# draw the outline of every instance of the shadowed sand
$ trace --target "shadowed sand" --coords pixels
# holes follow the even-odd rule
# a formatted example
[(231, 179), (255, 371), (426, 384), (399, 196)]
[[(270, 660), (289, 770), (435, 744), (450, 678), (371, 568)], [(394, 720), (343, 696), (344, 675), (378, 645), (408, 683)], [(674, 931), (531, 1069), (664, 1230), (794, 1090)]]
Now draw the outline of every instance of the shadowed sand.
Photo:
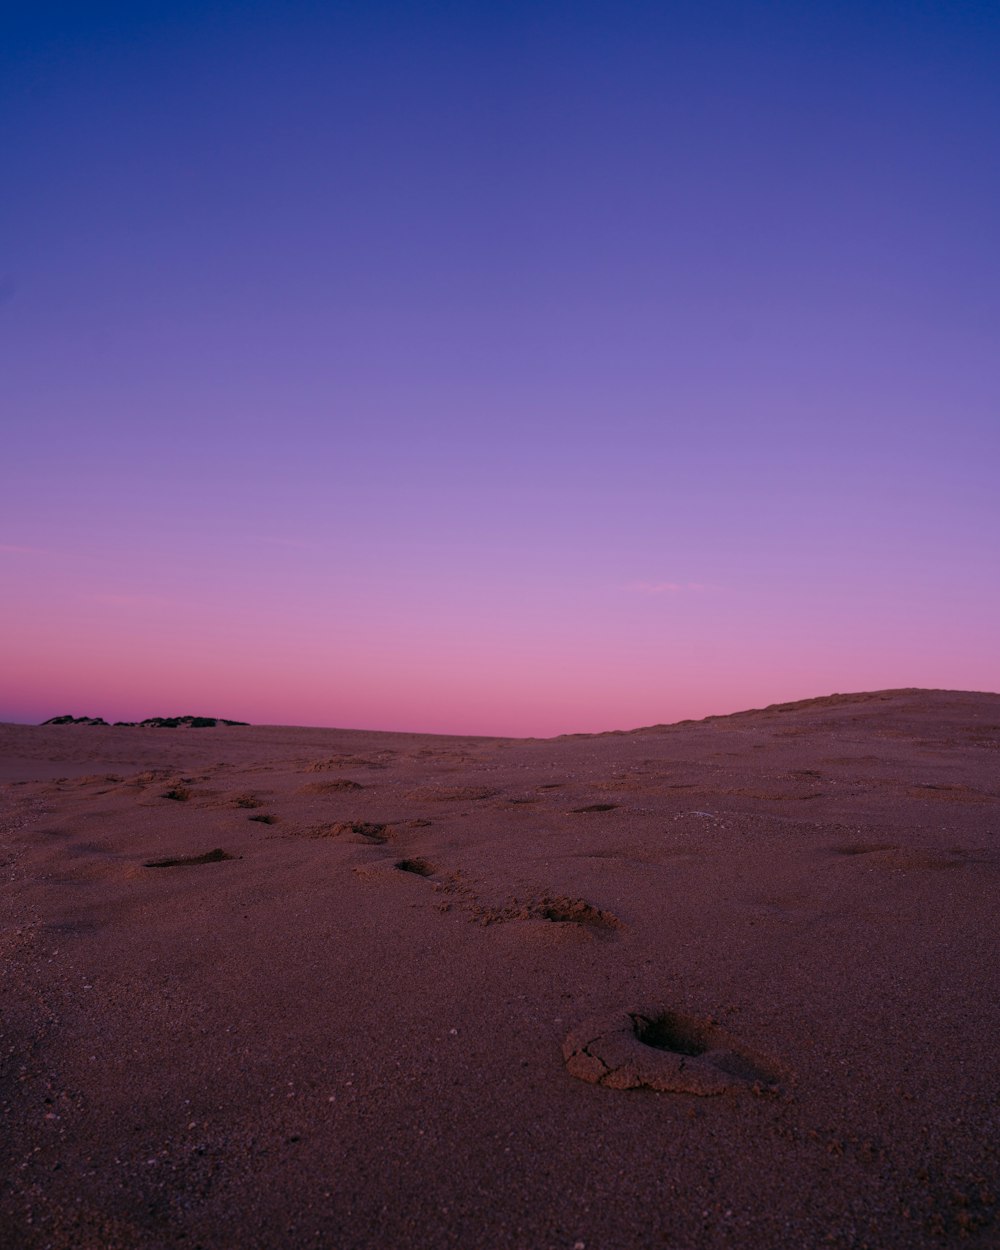
[(526, 1250), (716, 1248), (996, 1246), (1000, 991), (996, 924), (1000, 811), (1000, 695), (893, 691), (822, 699), (694, 723), (548, 741), (477, 739), (268, 727), (157, 729), (0, 726), (0, 835), (3, 863), (3, 1008), (0, 1026), (0, 1244), (13, 1250), (190, 1247), (501, 1247)]

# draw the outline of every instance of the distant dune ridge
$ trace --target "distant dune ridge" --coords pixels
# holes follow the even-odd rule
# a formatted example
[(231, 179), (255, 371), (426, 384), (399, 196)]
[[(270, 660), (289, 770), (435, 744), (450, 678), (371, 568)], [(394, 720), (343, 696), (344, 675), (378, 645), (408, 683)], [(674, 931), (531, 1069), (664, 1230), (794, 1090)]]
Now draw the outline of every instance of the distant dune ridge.
[(996, 1134), (1000, 981), (996, 902), (1000, 885), (1000, 694), (905, 689), (830, 696), (679, 724), (539, 741), (249, 725), (237, 733), (132, 735), (130, 725), (73, 733), (100, 718), (57, 718), (42, 726), (0, 725), (0, 855), (6, 871), (2, 916), (0, 1244), (22, 1250), (153, 1250), (184, 1243), (206, 1250), (482, 1246), (539, 1250), (787, 1250), (787, 1246), (901, 1250), (997, 1246), (1000, 1155)]

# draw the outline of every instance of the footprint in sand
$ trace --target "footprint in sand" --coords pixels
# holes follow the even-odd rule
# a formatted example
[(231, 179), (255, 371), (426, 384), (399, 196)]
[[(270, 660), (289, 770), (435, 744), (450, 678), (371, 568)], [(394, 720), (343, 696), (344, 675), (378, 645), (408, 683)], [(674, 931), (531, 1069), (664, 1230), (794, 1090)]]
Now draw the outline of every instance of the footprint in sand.
[(889, 851), (894, 851), (898, 849), (895, 844), (879, 843), (851, 843), (841, 844), (830, 848), (834, 855), (848, 857), (869, 855)]
[(668, 1011), (631, 1010), (586, 1022), (568, 1034), (562, 1048), (567, 1070), (578, 1079), (616, 1089), (644, 1089), (709, 1096), (748, 1089), (758, 1093), (778, 1092), (776, 1067), (766, 1059), (750, 1053), (713, 1022)]
[(355, 792), (370, 788), (351, 779), (338, 779), (332, 781), (307, 783), (299, 788), (299, 793), (320, 795), (338, 792)]
[(850, 843), (830, 848), (835, 857), (857, 857), (867, 866), (898, 870), (945, 869), (960, 867), (971, 860), (961, 851), (920, 847), (906, 848), (894, 844), (872, 843)]
[(185, 802), (189, 800), (191, 796), (191, 792), (188, 787), (181, 785), (176, 785), (161, 794), (162, 798), (178, 802)]
[(394, 867), (398, 871), (415, 875), (426, 878), (433, 876), (436, 871), (435, 866), (425, 859), (417, 857), (415, 858), (405, 858), (395, 862)]
[(220, 848), (216, 848), (200, 855), (165, 859), (145, 862), (143, 867), (152, 868), (165, 868), (185, 866), (194, 866), (225, 861), (235, 858)]
[(227, 799), (223, 802), (225, 806), (240, 809), (255, 809), (264, 805), (262, 800), (255, 795), (247, 793), (243, 793)]
[(381, 822), (347, 821), (317, 827), (309, 831), (308, 836), (315, 838), (336, 838), (359, 844), (378, 845), (384, 844), (392, 834), (389, 827)]
[[(385, 885), (394, 880), (399, 881), (399, 873), (430, 880), (434, 879), (439, 870), (436, 865), (421, 857), (410, 857), (397, 860), (390, 858), (380, 858), (353, 866), (354, 874), (364, 879)], [(436, 889), (441, 883), (435, 883)]]
[(465, 907), (479, 923), (486, 926), (516, 922), (541, 922), (574, 930), (600, 938), (610, 937), (623, 926), (621, 920), (612, 912), (598, 908), (584, 899), (566, 896), (545, 895), (525, 901), (514, 900), (501, 907), (485, 905), (471, 892)]
[(444, 894), (439, 910), (446, 911), (457, 909), (468, 913), (473, 920), (484, 927), (517, 923), (532, 925), (581, 937), (603, 939), (610, 938), (623, 926), (621, 920), (612, 912), (598, 908), (584, 899), (562, 895), (540, 895), (525, 901), (514, 899), (501, 906), (485, 903), (473, 887), (464, 884), (459, 873), (445, 873), (435, 864), (420, 856), (412, 856), (396, 860), (380, 859), (355, 866), (353, 872), (366, 879), (386, 882), (399, 872), (431, 880), (435, 890)]
[(307, 773), (324, 772), (344, 768), (360, 768), (372, 770), (383, 770), (389, 767), (389, 761), (398, 753), (386, 750), (371, 756), (344, 754), (327, 759), (314, 761), (305, 765), (303, 771)]

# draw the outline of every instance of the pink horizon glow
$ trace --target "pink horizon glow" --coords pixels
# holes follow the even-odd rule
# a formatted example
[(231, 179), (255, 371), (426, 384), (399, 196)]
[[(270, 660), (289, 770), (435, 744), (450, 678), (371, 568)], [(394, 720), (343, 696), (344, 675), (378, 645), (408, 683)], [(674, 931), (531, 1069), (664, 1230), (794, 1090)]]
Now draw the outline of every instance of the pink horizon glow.
[[(728, 587), (692, 594), (634, 594), (620, 584), (551, 586), (523, 577), (517, 595), (479, 583), (471, 601), (467, 584), (404, 573), (342, 593), (292, 579), (281, 599), (239, 592), (239, 582), (276, 586), (281, 576), (278, 562), (266, 570), (258, 553), (241, 578), (234, 555), (227, 574), (206, 577), (199, 594), (168, 584), (160, 591), (91, 588), (88, 577), (68, 572), (43, 583), (22, 563), (19, 588), (8, 564), (19, 620), (6, 620), (6, 653), (17, 658), (4, 683), (1, 718), (36, 722), (66, 712), (130, 721), (152, 715), (209, 714), (260, 723), (424, 732), (542, 737), (672, 722), (834, 692), (895, 687), (982, 688), (989, 631), (952, 609), (916, 616), (902, 635), (891, 595), (846, 602), (821, 583), (791, 597), (777, 585)], [(942, 658), (937, 645), (943, 626), (964, 644)]]

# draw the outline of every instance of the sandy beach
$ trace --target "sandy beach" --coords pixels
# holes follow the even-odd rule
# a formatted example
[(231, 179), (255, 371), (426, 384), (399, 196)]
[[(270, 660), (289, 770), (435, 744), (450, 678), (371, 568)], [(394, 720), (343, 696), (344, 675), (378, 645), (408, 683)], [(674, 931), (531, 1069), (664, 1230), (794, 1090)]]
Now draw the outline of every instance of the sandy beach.
[(3, 864), (0, 1242), (10, 1250), (446, 1247), (585, 1250), (997, 1246), (1000, 965), (997, 940), (1000, 695), (908, 690), (843, 696), (634, 732), (535, 740), (464, 738), (262, 726), (170, 729), (0, 725), (0, 827)]

